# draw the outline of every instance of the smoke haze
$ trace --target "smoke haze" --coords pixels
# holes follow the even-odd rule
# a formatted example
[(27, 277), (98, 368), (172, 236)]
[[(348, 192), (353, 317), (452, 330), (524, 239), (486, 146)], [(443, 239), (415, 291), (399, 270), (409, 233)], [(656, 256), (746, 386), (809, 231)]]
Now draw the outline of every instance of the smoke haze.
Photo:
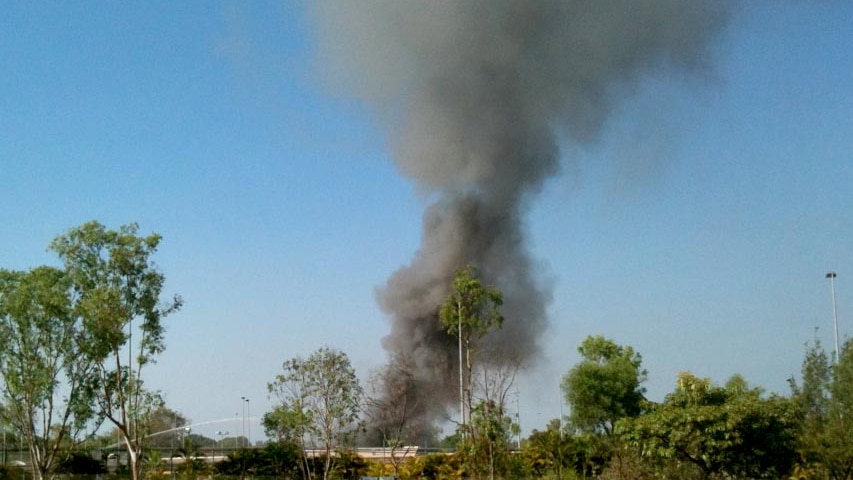
[(561, 171), (557, 136), (582, 144), (595, 141), (614, 106), (626, 98), (645, 75), (701, 72), (706, 66), (709, 44), (729, 16), (724, 2), (678, 1), (500, 1), (341, 1), (312, 2), (312, 16), (318, 35), (318, 59), (322, 79), (336, 92), (366, 101), (388, 131), (389, 147), (400, 171), (413, 180), (430, 201), (423, 218), (422, 244), (409, 265), (396, 271), (377, 295), (381, 306), (391, 319), (391, 331), (382, 343), (388, 351), (410, 354), (416, 367), (415, 377), (437, 400), (422, 413), (432, 416), (457, 400), (456, 343), (442, 332), (436, 315), (446, 295), (455, 269), (470, 263), (477, 266), (484, 280), (504, 293), (504, 326), (486, 339), (513, 359), (534, 360), (547, 325), (546, 311), (551, 295), (526, 247), (524, 218), (530, 202), (546, 181)]

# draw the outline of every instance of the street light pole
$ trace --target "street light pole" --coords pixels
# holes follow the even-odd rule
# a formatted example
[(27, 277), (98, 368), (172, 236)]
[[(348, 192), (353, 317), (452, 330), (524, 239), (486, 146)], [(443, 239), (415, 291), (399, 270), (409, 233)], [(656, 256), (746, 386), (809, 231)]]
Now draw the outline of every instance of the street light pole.
[(558, 462), (557, 466), (558, 474), (558, 479), (562, 480), (562, 474), (563, 452), (562, 448), (563, 446), (563, 432), (564, 428), (563, 421), (564, 416), (563, 407), (563, 395), (561, 390), (559, 395), (560, 403), (559, 430), (558, 457)]
[(829, 278), (831, 282), (831, 287), (833, 307), (834, 334), (835, 336), (835, 363), (838, 364), (839, 360), (839, 355), (840, 351), (839, 346), (838, 331), (837, 308), (834, 281), (837, 276), (838, 275), (834, 272), (827, 273), (825, 278)]
[[(244, 396), (240, 398), (243, 402), (243, 434), (246, 439), (248, 445), (247, 446), (251, 447), (251, 426), (249, 422), (251, 421), (250, 404), (250, 399)], [(247, 422), (247, 413), (249, 418)], [(248, 433), (247, 430), (247, 425), (248, 427)]]
[(246, 397), (242, 395), (241, 399), (242, 413), (241, 431), (241, 435), (245, 442), (246, 436)]
[[(218, 431), (217, 430), (216, 435), (220, 437), (220, 439), (218, 443), (218, 446), (221, 451), (220, 453), (223, 453), (225, 448), (223, 442), (223, 440), (224, 436), (228, 435), (230, 433), (227, 431)], [(214, 460), (215, 458), (215, 451), (214, 449)]]
[(521, 434), (520, 411), (520, 394), (517, 384), (516, 387), (516, 419), (518, 431), (517, 438), (517, 448), (520, 453), (521, 450)]
[(463, 357), (462, 326), (462, 310), (460, 304), (458, 311), (459, 322), (458, 327), (458, 346), (459, 368), (460, 401), (460, 413), (462, 429), (462, 434), (464, 439), (465, 433), (466, 419), (464, 391)]

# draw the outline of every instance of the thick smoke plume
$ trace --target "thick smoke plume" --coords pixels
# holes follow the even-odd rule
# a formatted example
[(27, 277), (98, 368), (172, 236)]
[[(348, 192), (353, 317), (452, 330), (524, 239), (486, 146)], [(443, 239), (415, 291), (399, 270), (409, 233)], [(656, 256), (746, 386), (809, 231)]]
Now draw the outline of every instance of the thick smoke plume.
[(412, 355), (419, 383), (437, 402), (422, 413), (434, 414), (457, 400), (455, 342), (443, 333), (436, 317), (455, 270), (468, 263), (478, 266), (485, 281), (503, 291), (505, 299), (503, 328), (487, 339), (512, 359), (535, 359), (540, 337), (547, 327), (546, 310), (551, 290), (538, 278), (535, 264), (526, 248), (524, 219), (530, 200), (560, 168), (557, 137), (580, 143), (595, 141), (615, 104), (627, 97), (645, 74), (693, 72), (705, 68), (708, 43), (724, 24), (728, 13), (723, 2), (640, 0), (399, 1), (339, 1), (313, 2), (312, 12), (318, 34), (318, 56), (323, 77), (335, 90), (368, 102), (388, 129), (390, 146), (398, 169), (413, 180), (431, 202), (424, 215), (422, 245), (411, 263), (394, 273), (379, 294), (379, 303), (392, 319), (392, 328), (383, 345), (392, 353), (401, 352)]

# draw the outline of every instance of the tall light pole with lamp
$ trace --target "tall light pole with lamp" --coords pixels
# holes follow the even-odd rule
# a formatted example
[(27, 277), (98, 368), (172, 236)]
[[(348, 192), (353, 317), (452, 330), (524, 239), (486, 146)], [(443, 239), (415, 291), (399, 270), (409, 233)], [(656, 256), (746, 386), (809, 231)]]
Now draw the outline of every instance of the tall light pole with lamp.
[(245, 398), (247, 413), (247, 437), (248, 447), (252, 447), (251, 436), (251, 425), (252, 419), (251, 415), (250, 400), (249, 398)]
[[(175, 428), (175, 435), (178, 439), (180, 444), (180, 448), (184, 453), (184, 464), (190, 461), (189, 447), (185, 442), (185, 436), (188, 437), (191, 432), (191, 427)], [(176, 472), (174, 464), (174, 443), (172, 443), (172, 451), (170, 458), (170, 467), (172, 479), (176, 479)], [(174, 435), (172, 438), (172, 442), (174, 441)]]
[(458, 344), (459, 378), (460, 404), (460, 415), (462, 430), (462, 437), (465, 438), (466, 426), (465, 391), (464, 386), (463, 359), (462, 321), (461, 307), (460, 307), (458, 327)]
[[(224, 437), (230, 433), (227, 431), (217, 431), (216, 434), (220, 438), (218, 443), (218, 447), (222, 450), (224, 451), (224, 447), (223, 440), (224, 442)], [(215, 456), (215, 450), (214, 452), (214, 458)]]
[(241, 429), (240, 433), (241, 439), (241, 447), (245, 447), (244, 443), (246, 438), (245, 434), (246, 430), (246, 405), (245, 401), (246, 397), (241, 397), (241, 410), (242, 414), (241, 421)]
[(825, 278), (830, 279), (831, 284), (831, 288), (833, 307), (834, 334), (835, 336), (835, 363), (837, 364), (839, 360), (840, 349), (839, 348), (838, 330), (837, 309), (835, 291), (834, 281), (837, 276), (838, 275), (834, 272), (827, 273)]
[[(243, 432), (243, 436), (246, 438), (247, 444), (246, 446), (251, 446), (251, 436), (250, 423), (247, 423), (247, 414), (249, 417), (249, 422), (251, 421), (250, 404), (250, 399), (244, 396), (241, 399), (243, 403), (243, 422), (242, 426)], [(247, 431), (247, 425), (248, 427), (248, 434)]]

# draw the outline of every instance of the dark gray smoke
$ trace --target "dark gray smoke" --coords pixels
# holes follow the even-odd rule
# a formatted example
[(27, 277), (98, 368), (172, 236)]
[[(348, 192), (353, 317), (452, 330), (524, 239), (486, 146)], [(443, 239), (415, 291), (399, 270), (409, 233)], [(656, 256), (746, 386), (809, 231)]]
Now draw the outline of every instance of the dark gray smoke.
[(318, 56), (323, 77), (335, 90), (367, 102), (387, 128), (395, 162), (432, 202), (424, 215), (422, 245), (411, 264), (395, 272), (379, 294), (379, 303), (392, 319), (391, 333), (383, 340), (386, 350), (411, 354), (417, 367), (416, 377), (436, 395), (437, 408), (456, 400), (455, 343), (441, 331), (436, 312), (446, 296), (454, 270), (468, 263), (478, 265), (485, 281), (505, 293), (505, 325), (488, 340), (513, 358), (534, 359), (547, 324), (546, 310), (551, 290), (540, 280), (525, 244), (524, 216), (531, 198), (561, 169), (556, 136), (580, 143), (594, 142), (614, 105), (628, 96), (645, 74), (702, 71), (707, 59), (707, 46), (728, 18), (725, 4), (717, 1), (567, 0), (349, 1), (312, 2), (312, 13), (318, 32)]

